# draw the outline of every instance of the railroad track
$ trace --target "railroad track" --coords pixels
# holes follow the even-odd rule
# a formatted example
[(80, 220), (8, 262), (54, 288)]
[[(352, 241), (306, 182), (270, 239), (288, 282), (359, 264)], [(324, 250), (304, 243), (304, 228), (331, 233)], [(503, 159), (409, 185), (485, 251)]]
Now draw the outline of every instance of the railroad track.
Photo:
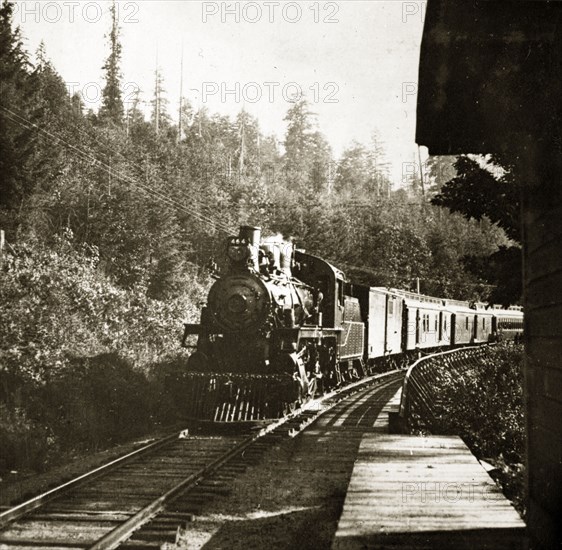
[(228, 494), (234, 479), (244, 473), (249, 466), (258, 463), (265, 452), (281, 440), (292, 437), (304, 429), (312, 422), (337, 406), (341, 408), (343, 401), (353, 395), (367, 395), (373, 388), (395, 383), (404, 376), (404, 371), (395, 371), (364, 379), (309, 403), (306, 407), (249, 435), (205, 436), (181, 436), (177, 434), (152, 444), (0, 514), (0, 549), (46, 548), (53, 549), (89, 549), (97, 550), (121, 547), (141, 549), (158, 548), (165, 542), (175, 543), (178, 531), (183, 530), (204, 505), (217, 496)]

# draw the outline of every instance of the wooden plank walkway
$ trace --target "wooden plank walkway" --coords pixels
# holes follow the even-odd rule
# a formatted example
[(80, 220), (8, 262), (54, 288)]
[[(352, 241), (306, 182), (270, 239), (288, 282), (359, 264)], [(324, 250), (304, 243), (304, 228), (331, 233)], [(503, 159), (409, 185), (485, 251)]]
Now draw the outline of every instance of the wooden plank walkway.
[(459, 437), (439, 436), (424, 437), (374, 434), (366, 434), (362, 440), (333, 545), (333, 550), (378, 549), (447, 549), (510, 550), (527, 548), (524, 523), (516, 511)]

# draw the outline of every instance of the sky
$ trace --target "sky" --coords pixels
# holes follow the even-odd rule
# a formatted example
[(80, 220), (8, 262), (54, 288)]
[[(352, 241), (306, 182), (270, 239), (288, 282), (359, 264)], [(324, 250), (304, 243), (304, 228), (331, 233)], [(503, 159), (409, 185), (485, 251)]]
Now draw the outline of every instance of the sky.
[[(147, 103), (152, 98), (156, 65), (162, 71), (171, 116), (176, 118), (179, 102), (183, 51), (183, 94), (196, 108), (206, 106), (210, 111), (234, 116), (243, 108), (258, 118), (263, 133), (275, 135), (282, 143), (286, 128), (283, 119), (295, 96), (303, 92), (317, 115), (318, 127), (327, 138), (337, 158), (355, 140), (368, 145), (375, 130), (384, 144), (392, 180), (397, 187), (419, 156), (414, 139), (419, 52), (425, 3), (417, 0), (263, 1), (223, 2), (192, 0), (119, 0), (117, 4), (121, 29), (123, 100), (131, 102), (137, 87)], [(82, 93), (87, 107), (98, 108), (103, 84), (102, 65), (109, 52), (106, 36), (110, 28), (109, 0), (27, 0), (17, 2), (14, 22), (21, 27), (28, 51), (34, 52), (42, 39), (45, 43), (47, 54), (71, 91)]]

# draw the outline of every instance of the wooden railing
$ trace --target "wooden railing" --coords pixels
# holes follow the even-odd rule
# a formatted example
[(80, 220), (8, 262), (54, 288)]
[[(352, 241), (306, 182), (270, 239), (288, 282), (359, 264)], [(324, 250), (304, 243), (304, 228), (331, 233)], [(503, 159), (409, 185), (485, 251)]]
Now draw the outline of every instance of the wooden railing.
[(476, 365), (477, 361), (485, 355), (489, 349), (489, 345), (483, 345), (460, 348), (422, 357), (408, 368), (404, 381), (399, 414), (402, 425), (409, 425), (413, 416), (424, 419), (431, 424), (438, 424), (436, 413), (440, 404), (440, 397), (435, 389), (436, 383), (442, 382), (445, 376), (462, 376), (463, 372)]

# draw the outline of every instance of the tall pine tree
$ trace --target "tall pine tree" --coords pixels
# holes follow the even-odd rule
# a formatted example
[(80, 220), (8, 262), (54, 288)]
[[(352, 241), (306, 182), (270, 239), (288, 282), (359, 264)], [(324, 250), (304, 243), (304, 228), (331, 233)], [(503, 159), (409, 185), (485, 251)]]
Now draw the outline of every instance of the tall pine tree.
[(349, 195), (356, 198), (365, 198), (364, 194), (368, 189), (369, 184), (371, 177), (371, 172), (369, 163), (368, 152), (362, 144), (354, 140), (351, 145), (344, 151), (338, 165), (335, 180), (335, 187), (336, 191), (344, 195)]
[(27, 55), (23, 48), (19, 27), (14, 30), (12, 18), (15, 4), (8, 0), (4, 0), (0, 8), (0, 206), (0, 222), (8, 231), (9, 236), (17, 227), (17, 212), (30, 185), (30, 179), (24, 170), (28, 157), (32, 152), (29, 145), (33, 131), (25, 122), (28, 118), (28, 107), (31, 91), (28, 80), (30, 65)]
[(311, 111), (308, 101), (304, 98), (296, 99), (294, 104), (287, 113), (284, 119), (288, 124), (284, 145), (285, 149), (284, 166), (286, 180), (289, 187), (294, 189), (319, 191), (326, 187), (329, 178), (328, 169), (331, 159), (331, 150), (324, 136), (317, 130), (315, 116)]
[(110, 51), (108, 58), (102, 68), (105, 72), (105, 86), (102, 93), (102, 106), (100, 110), (100, 118), (103, 120), (108, 120), (116, 124), (121, 124), (123, 120), (124, 109), (121, 91), (121, 78), (120, 65), (122, 48), (119, 39), (120, 30), (119, 27), (118, 15), (115, 0), (113, 0), (110, 10), (112, 21), (110, 33), (107, 37), (109, 41)]
[(171, 123), (171, 119), (168, 112), (168, 100), (166, 96), (166, 91), (164, 87), (164, 78), (162, 72), (157, 63), (157, 66), (155, 72), (155, 83), (153, 100), (151, 101), (152, 107), (151, 119), (154, 129), (157, 134), (167, 131)]

